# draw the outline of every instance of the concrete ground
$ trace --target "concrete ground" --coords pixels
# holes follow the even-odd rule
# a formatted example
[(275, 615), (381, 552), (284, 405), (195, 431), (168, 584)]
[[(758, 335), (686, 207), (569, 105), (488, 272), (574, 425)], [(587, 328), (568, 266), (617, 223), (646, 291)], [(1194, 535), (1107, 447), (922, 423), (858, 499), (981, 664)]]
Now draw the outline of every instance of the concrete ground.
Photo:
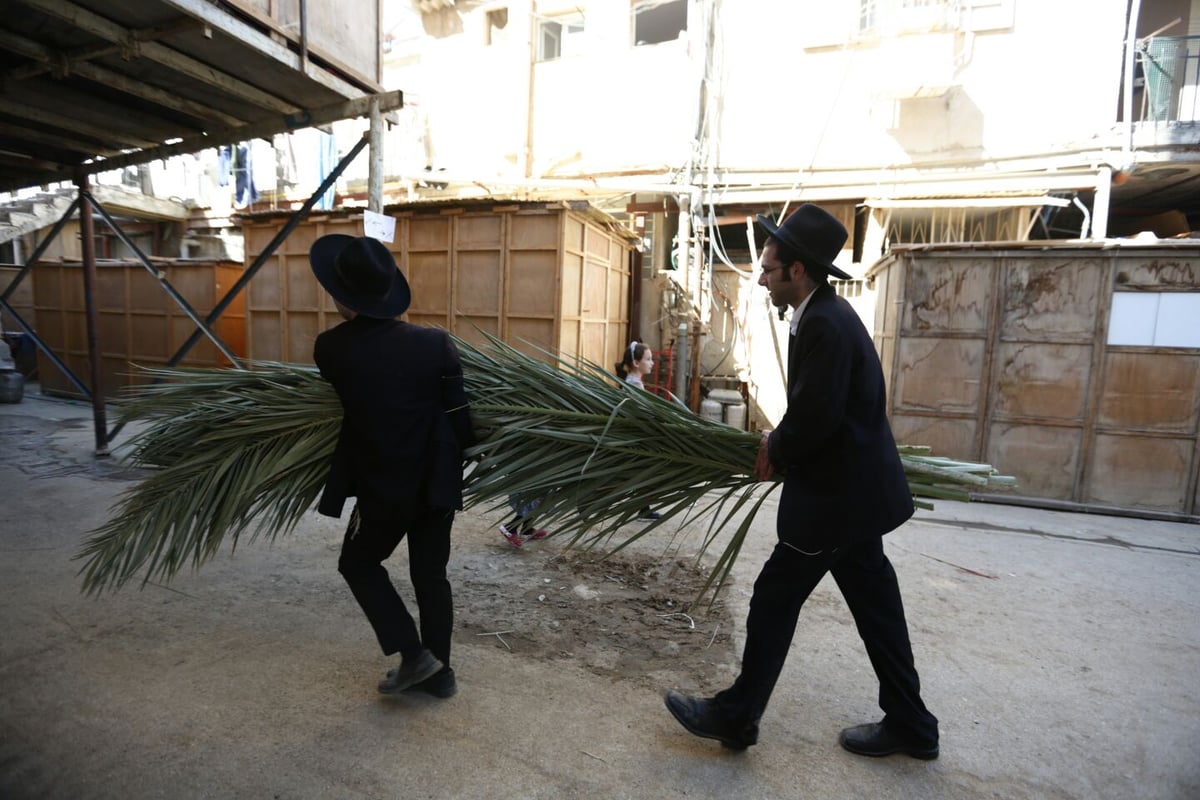
[[(878, 718), (873, 674), (837, 589), (827, 579), (804, 608), (791, 655), (761, 727), (760, 744), (740, 754), (686, 734), (662, 708), (661, 690), (721, 685), (734, 673), (752, 580), (772, 543), (774, 505), (770, 500), (758, 519), (726, 599), (735, 633), (730, 664), (681, 663), (669, 674), (599, 674), (581, 657), (533, 658), (486, 630), (488, 608), (464, 610), (454, 643), (459, 695), (443, 702), (426, 696), (379, 697), (373, 685), (387, 666), (335, 570), (341, 526), (314, 516), (284, 540), (251, 544), (171, 583), (94, 597), (81, 596), (71, 555), (129, 481), (109, 461), (93, 459), (90, 407), (40, 396), (32, 387), (21, 404), (0, 405), (0, 798), (954, 798), (1199, 798), (1200, 788), (1200, 529), (1197, 525), (1045, 511), (998, 505), (941, 502), (884, 540), (901, 581), (926, 703), (941, 720), (941, 758), (934, 762), (856, 757), (836, 746), (840, 728)], [(458, 518), (453, 559), (502, 571), (515, 555), (494, 534), (492, 517), (468, 511)], [(520, 627), (519, 598), (497, 597), (495, 612), (510, 627)]]

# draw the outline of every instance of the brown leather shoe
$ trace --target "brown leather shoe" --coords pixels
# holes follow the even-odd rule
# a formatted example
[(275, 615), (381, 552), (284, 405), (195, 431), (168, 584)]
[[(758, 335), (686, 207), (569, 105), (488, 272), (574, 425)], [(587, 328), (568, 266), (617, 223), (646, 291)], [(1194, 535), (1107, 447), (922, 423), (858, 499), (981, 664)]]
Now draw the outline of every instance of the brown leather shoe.
[(939, 747), (936, 741), (931, 745), (903, 739), (885, 728), (882, 723), (869, 723), (844, 729), (839, 736), (839, 742), (843, 748), (852, 753), (874, 757), (881, 757), (899, 753), (923, 760), (938, 759)]
[(737, 725), (716, 708), (712, 701), (693, 697), (673, 690), (666, 693), (664, 699), (666, 707), (681, 725), (691, 733), (700, 737), (718, 740), (726, 749), (743, 750), (757, 743), (757, 725), (751, 724)]

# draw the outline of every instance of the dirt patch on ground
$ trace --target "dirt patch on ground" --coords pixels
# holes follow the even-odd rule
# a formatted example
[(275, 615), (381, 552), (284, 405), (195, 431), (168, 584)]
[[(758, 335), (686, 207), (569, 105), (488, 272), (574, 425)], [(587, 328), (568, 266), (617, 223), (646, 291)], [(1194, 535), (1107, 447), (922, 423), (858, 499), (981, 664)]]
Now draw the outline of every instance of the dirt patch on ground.
[[(545, 661), (572, 660), (596, 674), (661, 686), (665, 681), (705, 691), (727, 685), (735, 660), (733, 635), (734, 623), (721, 599), (710, 606), (708, 597), (694, 604), (707, 578), (706, 568), (693, 560), (625, 551), (606, 557), (595, 551), (565, 549), (550, 539), (515, 550), (482, 520), (466, 514), (456, 524), (456, 538), (469, 538), (473, 545), (456, 544), (450, 567), (456, 606), (456, 635), (460, 640), (489, 641), (518, 655)], [(460, 536), (460, 528), (471, 528), (467, 536)]]

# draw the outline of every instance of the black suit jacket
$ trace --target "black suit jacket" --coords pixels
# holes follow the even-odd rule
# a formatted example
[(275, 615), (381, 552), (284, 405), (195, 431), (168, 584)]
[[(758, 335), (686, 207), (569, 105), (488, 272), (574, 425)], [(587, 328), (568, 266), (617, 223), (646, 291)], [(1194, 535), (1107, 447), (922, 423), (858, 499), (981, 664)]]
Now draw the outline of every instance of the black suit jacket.
[(773, 467), (785, 473), (777, 521), (779, 539), (811, 552), (889, 533), (913, 515), (914, 507), (886, 414), (885, 386), (881, 367), (870, 336), (853, 308), (827, 285), (818, 287), (806, 308), (789, 348), (787, 411), (769, 438), (768, 454)]
[(462, 509), (463, 450), (475, 443), (458, 352), (446, 331), (394, 321), (359, 316), (317, 336), (313, 357), (322, 375), (334, 386), (344, 410), (342, 428), (317, 511), (339, 517), (347, 497), (357, 497), (361, 511), (381, 516), (423, 504), (433, 508)]

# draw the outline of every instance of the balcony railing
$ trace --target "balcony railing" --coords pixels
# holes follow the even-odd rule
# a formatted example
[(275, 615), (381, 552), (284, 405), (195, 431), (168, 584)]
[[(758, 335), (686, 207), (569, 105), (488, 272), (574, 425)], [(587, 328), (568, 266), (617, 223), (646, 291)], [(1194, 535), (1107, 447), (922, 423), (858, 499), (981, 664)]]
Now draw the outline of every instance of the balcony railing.
[(1137, 54), (1137, 69), (1134, 74), (1142, 81), (1141, 104), (1136, 119), (1143, 122), (1200, 121), (1200, 36), (1156, 36), (1140, 44)]

